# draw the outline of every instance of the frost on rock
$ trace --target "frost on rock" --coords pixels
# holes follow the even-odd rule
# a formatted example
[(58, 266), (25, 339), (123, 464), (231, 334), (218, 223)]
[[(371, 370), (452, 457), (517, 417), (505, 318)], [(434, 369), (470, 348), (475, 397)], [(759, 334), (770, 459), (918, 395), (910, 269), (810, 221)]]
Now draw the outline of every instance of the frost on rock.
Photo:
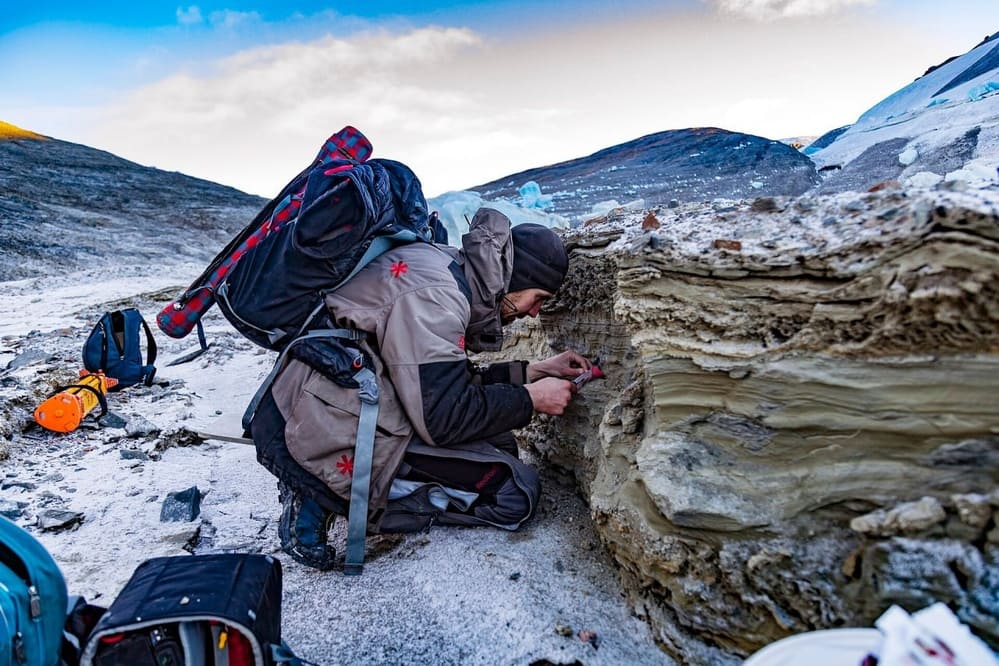
[(960, 181), (975, 187), (983, 187), (995, 183), (997, 179), (997, 163), (995, 159), (976, 159), (967, 163), (960, 169), (947, 173), (944, 177), (944, 181)]
[(904, 180), (905, 185), (914, 188), (930, 188), (935, 186), (943, 180), (943, 177), (935, 173), (927, 171), (920, 171)]
[(613, 211), (634, 211), (643, 209), (645, 205), (644, 200), (640, 199), (633, 200), (622, 204), (617, 201), (612, 199), (595, 203), (589, 212), (582, 217), (582, 221), (584, 222), (606, 216)]
[(993, 81), (991, 80), (983, 84), (975, 86), (968, 90), (967, 97), (968, 101), (978, 101), (992, 93), (999, 91), (999, 82)]
[(540, 186), (535, 181), (528, 181), (517, 190), (521, 197), (518, 204), (521, 208), (546, 210), (552, 207), (552, 195), (542, 195)]
[(899, 163), (905, 166), (911, 165), (918, 158), (918, 152), (914, 147), (910, 147), (899, 154), (898, 159)]

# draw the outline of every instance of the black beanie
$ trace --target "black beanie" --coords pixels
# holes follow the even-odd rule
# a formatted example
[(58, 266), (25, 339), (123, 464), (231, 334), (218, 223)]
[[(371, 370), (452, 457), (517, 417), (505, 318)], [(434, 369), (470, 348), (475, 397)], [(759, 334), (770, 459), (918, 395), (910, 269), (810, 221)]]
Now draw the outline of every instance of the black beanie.
[(511, 232), (514, 254), (512, 272), (508, 293), (533, 288), (539, 288), (554, 294), (560, 286), (568, 269), (568, 255), (560, 238), (549, 228), (539, 224), (527, 223), (512, 227)]

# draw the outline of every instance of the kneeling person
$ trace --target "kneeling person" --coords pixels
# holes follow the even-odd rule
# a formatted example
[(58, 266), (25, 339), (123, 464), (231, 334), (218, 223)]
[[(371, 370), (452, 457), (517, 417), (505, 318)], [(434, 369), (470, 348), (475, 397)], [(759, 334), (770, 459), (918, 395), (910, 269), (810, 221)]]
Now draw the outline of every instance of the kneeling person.
[[(485, 207), (477, 212), (459, 250), (449, 246), (415, 243), (395, 248), (375, 259), (347, 283), (324, 298), (332, 325), (365, 333), (361, 347), (372, 359), (380, 397), (370, 482), (369, 529), (376, 531), (414, 531), (433, 523), (487, 525), (515, 529), (533, 514), (539, 491), (536, 472), (519, 461), (511, 430), (527, 426), (534, 413), (562, 414), (575, 389), (570, 380), (589, 369), (591, 363), (572, 350), (538, 362), (513, 361), (478, 368), (465, 356), (468, 351), (499, 351), (503, 337), (502, 326), (522, 317), (534, 317), (559, 288), (568, 269), (568, 256), (559, 236), (544, 226), (528, 224), (511, 227), (508, 217)], [(283, 549), (297, 561), (323, 570), (333, 567), (334, 551), (327, 543), (327, 529), (334, 514), (346, 515), (361, 404), (358, 390), (341, 387), (303, 360), (290, 360), (257, 410), (251, 428), (260, 461), (280, 479), (283, 512), (279, 529)]]

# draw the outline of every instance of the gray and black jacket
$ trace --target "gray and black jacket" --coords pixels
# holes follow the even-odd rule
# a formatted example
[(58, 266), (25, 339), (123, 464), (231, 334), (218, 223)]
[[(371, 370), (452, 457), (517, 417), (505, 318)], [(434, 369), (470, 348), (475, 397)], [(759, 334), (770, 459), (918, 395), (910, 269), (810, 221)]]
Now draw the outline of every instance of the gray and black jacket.
[[(382, 507), (407, 445), (415, 437), (436, 447), (486, 439), (528, 424), (534, 411), (526, 388), (526, 362), (514, 362), (478, 369), (469, 362), (465, 352), (498, 350), (502, 341), (500, 302), (509, 284), (513, 256), (509, 219), (497, 210), (481, 209), (473, 219), (460, 251), (452, 247), (418, 243), (402, 246), (380, 256), (325, 300), (328, 310), (336, 325), (368, 333), (367, 347), (373, 357), (380, 390), (380, 405), (372, 471), (371, 508)], [(297, 462), (341, 497), (349, 497), (354, 445), (360, 404), (357, 390), (342, 388), (300, 361), (291, 361), (276, 379), (271, 394), (286, 423), (285, 435), (288, 451)]]

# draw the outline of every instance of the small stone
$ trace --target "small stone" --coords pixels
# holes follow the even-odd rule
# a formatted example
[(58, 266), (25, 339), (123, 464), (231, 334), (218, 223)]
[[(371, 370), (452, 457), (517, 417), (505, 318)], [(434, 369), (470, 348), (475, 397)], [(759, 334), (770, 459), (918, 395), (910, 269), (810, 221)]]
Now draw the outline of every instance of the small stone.
[(850, 523), (850, 528), (858, 533), (879, 536), (890, 536), (901, 534), (921, 532), (941, 523), (947, 518), (946, 513), (939, 501), (932, 497), (924, 497), (917, 501), (900, 504), (889, 511), (879, 510), (854, 518)]
[(661, 224), (654, 214), (650, 211), (643, 220), (640, 227), (644, 230), (648, 230), (657, 229), (661, 226)]
[(110, 411), (102, 417), (98, 419), (98, 424), (103, 427), (108, 428), (116, 428), (120, 429), (125, 428), (127, 423), (125, 419), (116, 413)]
[(519, 580), (521, 576), (521, 572), (515, 572), (511, 574), (510, 573), (509, 580), (514, 581), (515, 581)]
[(149, 456), (145, 451), (138, 449), (121, 449), (120, 452), (121, 459), (126, 460), (149, 461)]
[(581, 629), (578, 634), (578, 639), (591, 645), (596, 649), (599, 647), (599, 639), (598, 634), (594, 631), (586, 629)]
[(720, 249), (738, 252), (742, 249), (741, 241), (729, 239), (715, 239), (712, 246), (716, 249)]
[(776, 201), (773, 197), (760, 197), (751, 202), (751, 210), (755, 212), (774, 212), (780, 209)]
[(977, 494), (958, 494), (951, 497), (958, 512), (958, 516), (962, 522), (972, 527), (979, 528), (984, 528), (991, 517), (992, 511), (988, 496)]
[(676, 199), (670, 199), (667, 205), (670, 209), (678, 208), (680, 204), (678, 200)]
[(0, 489), (5, 490), (12, 488), (20, 488), (29, 491), (37, 490), (37, 484), (27, 481), (19, 481), (15, 480), (13, 481), (6, 481), (0, 484)]
[(160, 432), (160, 428), (144, 418), (140, 416), (132, 416), (129, 420), (125, 429), (127, 437), (132, 438), (144, 437), (154, 435)]
[(882, 190), (899, 189), (903, 186), (898, 181), (894, 180), (886, 180), (876, 184), (868, 189), (868, 192), (876, 192)]
[(18, 355), (5, 365), (8, 370), (13, 370), (37, 363), (46, 362), (54, 359), (54, 356), (46, 352), (39, 350), (28, 350)]
[(555, 628), (555, 632), (559, 635), (566, 637), (572, 636), (574, 632), (572, 627), (570, 625), (562, 623), (556, 623)]
[(556, 560), (554, 564), (555, 569), (558, 573), (562, 573), (566, 570), (561, 560)]
[(23, 509), (28, 503), (15, 502), (4, 498), (0, 498), (0, 515), (12, 520), (14, 520), (22, 516)]
[(37, 520), (37, 526), (44, 531), (60, 531), (77, 525), (83, 521), (84, 517), (83, 513), (66, 510), (54, 509), (47, 509), (39, 514)]
[(945, 532), (948, 537), (956, 540), (969, 542), (976, 541), (982, 534), (982, 527), (973, 527), (963, 522), (956, 517), (951, 517), (947, 522), (945, 526)]
[(168, 493), (167, 497), (162, 504), (160, 522), (189, 522), (197, 518), (200, 513), (200, 505), (201, 495), (196, 485), (182, 491)]

